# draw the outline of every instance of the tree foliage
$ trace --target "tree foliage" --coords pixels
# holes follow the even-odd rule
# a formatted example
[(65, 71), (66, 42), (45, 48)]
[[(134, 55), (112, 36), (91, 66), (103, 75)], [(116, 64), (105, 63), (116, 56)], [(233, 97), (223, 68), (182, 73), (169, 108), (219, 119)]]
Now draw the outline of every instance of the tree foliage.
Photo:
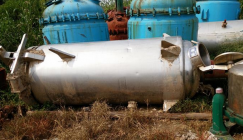
[(43, 4), (45, 0), (2, 0), (3, 3), (0, 7), (0, 43), (6, 50), (11, 51), (16, 51), (17, 48), (20, 43), (22, 37), (25, 32), (28, 36), (28, 41), (26, 47), (39, 45), (43, 43), (42, 40), (42, 36), (41, 31), (38, 20), (40, 18), (44, 8)]
[[(115, 4), (116, 6), (115, 1), (116, 0), (102, 0), (100, 3), (100, 5), (104, 10), (106, 12), (110, 10), (116, 9), (115, 8)], [(132, 0), (123, 0), (123, 6), (125, 7), (129, 7)]]

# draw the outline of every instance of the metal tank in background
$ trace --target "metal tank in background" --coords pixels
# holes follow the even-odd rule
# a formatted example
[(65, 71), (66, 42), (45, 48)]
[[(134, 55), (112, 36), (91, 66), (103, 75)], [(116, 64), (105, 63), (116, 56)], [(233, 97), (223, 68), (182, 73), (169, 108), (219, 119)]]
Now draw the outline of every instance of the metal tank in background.
[(107, 22), (110, 36), (110, 40), (121, 40), (128, 39), (127, 27), (127, 23), (129, 19), (129, 18), (124, 11), (127, 8), (123, 8), (123, 0), (116, 0), (116, 10), (112, 10), (109, 12), (108, 13), (108, 17)]
[[(200, 77), (198, 67), (210, 65), (210, 59), (207, 50), (204, 45), (196, 42), (192, 42), (184, 40), (180, 37), (171, 37), (171, 36), (160, 38), (111, 41), (64, 44), (54, 44), (35, 47), (25, 50), (24, 45), (26, 42), (26, 37), (24, 36), (18, 50), (13, 56), (15, 57), (11, 67), (11, 71), (8, 77), (13, 93), (19, 93), (20, 97), (31, 104), (34, 98), (38, 103), (53, 102), (57, 104), (76, 105), (89, 104), (98, 99), (104, 99), (113, 104), (127, 103), (129, 101), (135, 101), (144, 105), (147, 99), (150, 104), (160, 104), (177, 101), (189, 97), (193, 97), (198, 89)], [(1, 55), (0, 59), (5, 60), (10, 59), (8, 53), (1, 46), (0, 51)], [(167, 110), (170, 107), (166, 106)]]
[(45, 26), (42, 30), (45, 44), (59, 44), (68, 43), (85, 42), (104, 41), (108, 41), (109, 39), (108, 27), (105, 21), (106, 15), (103, 10), (99, 5), (99, 0), (52, 0), (46, 3), (47, 8), (45, 10), (43, 14), (43, 18), (40, 19), (40, 24)]
[(203, 43), (211, 54), (221, 48), (219, 47), (226, 44), (232, 44), (236, 43), (243, 42), (243, 20), (234, 20), (232, 21), (227, 21), (227, 25), (224, 27), (222, 27), (222, 22), (211, 22), (199, 23), (198, 37), (198, 41)]
[[(213, 65), (215, 66), (210, 68), (225, 70), (228, 70), (228, 94), (226, 90), (224, 93), (222, 88), (217, 88), (216, 91), (216, 95), (214, 95), (213, 100), (213, 106), (212, 110), (213, 124), (210, 130), (210, 132), (220, 139), (226, 139), (233, 140), (233, 139), (230, 135), (230, 130), (233, 129), (234, 125), (237, 124), (241, 126), (243, 126), (243, 99), (242, 95), (243, 91), (242, 86), (243, 86), (242, 82), (243, 78), (243, 54), (238, 52), (227, 52), (229, 53), (225, 53), (221, 54), (215, 58), (218, 65)], [(228, 118), (228, 121), (224, 121), (223, 117), (225, 116)], [(231, 127), (228, 132), (226, 128), (226, 127)]]
[(240, 10), (241, 12), (240, 3), (238, 0), (197, 0), (197, 6), (200, 6), (201, 11), (200, 14), (197, 15), (199, 22), (210, 22), (221, 21), (221, 22), (225, 20), (236, 20), (239, 18)]
[(196, 0), (188, 0), (184, 1), (184, 0), (179, 1), (167, 0), (132, 0), (130, 7), (129, 14), (130, 12), (130, 18), (128, 22), (128, 38), (131, 39), (145, 38), (162, 37), (164, 33), (168, 34), (172, 36), (181, 36), (185, 40), (197, 40), (198, 26), (198, 20), (195, 14), (200, 12), (199, 7), (196, 7)]

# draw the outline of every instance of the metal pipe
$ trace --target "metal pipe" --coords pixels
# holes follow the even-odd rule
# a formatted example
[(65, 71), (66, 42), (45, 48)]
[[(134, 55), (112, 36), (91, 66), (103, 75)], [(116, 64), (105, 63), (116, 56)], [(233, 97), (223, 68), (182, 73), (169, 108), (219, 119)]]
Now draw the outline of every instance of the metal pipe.
[(123, 0), (116, 0), (116, 8), (117, 12), (123, 13)]
[(213, 105), (212, 110), (213, 114), (212, 115), (213, 121), (213, 125), (211, 129), (210, 128), (210, 132), (211, 132), (216, 135), (227, 135), (228, 133), (224, 124), (223, 115), (224, 109), (225, 97), (223, 93), (223, 89), (221, 88), (217, 88), (216, 90), (216, 94), (214, 95), (212, 103)]
[(203, 43), (205, 45), (209, 52), (210, 53), (217, 51), (222, 45), (227, 44), (238, 42), (242, 42), (243, 40), (243, 20), (235, 20), (231, 21), (227, 21), (227, 24), (225, 28), (222, 27), (223, 21), (221, 22), (211, 22), (199, 23), (198, 37), (198, 41)]

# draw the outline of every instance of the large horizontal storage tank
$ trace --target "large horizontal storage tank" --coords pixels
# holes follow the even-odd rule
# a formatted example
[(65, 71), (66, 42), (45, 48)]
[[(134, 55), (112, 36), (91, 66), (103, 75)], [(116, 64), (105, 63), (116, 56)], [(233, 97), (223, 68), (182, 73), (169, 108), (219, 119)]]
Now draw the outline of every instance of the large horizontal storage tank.
[(109, 39), (108, 27), (105, 21), (106, 15), (103, 10), (99, 5), (99, 0), (55, 0), (46, 3), (47, 8), (45, 10), (43, 14), (43, 18), (40, 19), (40, 24), (44, 24), (44, 28), (42, 30), (45, 44), (55, 44), (70, 43), (83, 42), (104, 41), (108, 41)]
[(237, 20), (239, 16), (241, 10), (240, 6), (240, 2), (237, 0), (197, 0), (197, 6), (200, 6), (201, 11), (200, 14), (196, 15), (199, 20), (199, 22), (209, 22), (229, 20)]
[(198, 37), (198, 41), (203, 43), (206, 47), (210, 53), (216, 52), (218, 49), (222, 49), (219, 47), (225, 46), (228, 44), (237, 44), (243, 42), (243, 20), (233, 20), (231, 21), (227, 21), (227, 25), (223, 28), (222, 26), (222, 22), (207, 22), (201, 23), (199, 24)]
[[(98, 99), (104, 99), (113, 104), (127, 103), (129, 101), (135, 101), (144, 104), (146, 99), (151, 104), (162, 104), (164, 100), (178, 100), (194, 96), (199, 86), (199, 66), (210, 65), (209, 55), (204, 45), (183, 40), (181, 37), (163, 37), (159, 38), (111, 41), (81, 43), (44, 45), (26, 50), (23, 49), (24, 55), (19, 51), (13, 56), (17, 56), (11, 67), (11, 73), (7, 76), (14, 93), (19, 93), (21, 98), (25, 97), (28, 98), (33, 95), (36, 100), (41, 103), (49, 102), (60, 103), (68, 105), (76, 105), (89, 104)], [(0, 49), (0, 53), (2, 53), (1, 59), (10, 59), (4, 49)], [(25, 48), (21, 44), (19, 48)], [(32, 90), (31, 94), (28, 90)]]
[(129, 39), (148, 38), (158, 37), (162, 37), (164, 33), (168, 34), (172, 36), (182, 36), (183, 39), (188, 40), (197, 40), (198, 26), (198, 20), (195, 14), (199, 12), (199, 10), (196, 6), (196, 0), (182, 0), (178, 1), (170, 0), (132, 0), (130, 7), (130, 18), (128, 22), (128, 34)]

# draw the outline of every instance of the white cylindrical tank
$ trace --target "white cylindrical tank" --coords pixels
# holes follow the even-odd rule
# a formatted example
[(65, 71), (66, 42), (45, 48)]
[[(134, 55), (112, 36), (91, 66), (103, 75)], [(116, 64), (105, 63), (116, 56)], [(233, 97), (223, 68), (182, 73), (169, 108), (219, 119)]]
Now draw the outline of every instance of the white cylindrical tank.
[[(148, 100), (150, 104), (162, 104), (164, 100), (178, 100), (194, 96), (199, 86), (199, 66), (206, 66), (211, 64), (207, 50), (203, 45), (196, 42), (185, 41), (178, 37), (167, 37), (162, 38), (141, 39), (116, 41), (96, 42), (69, 44), (45, 45), (27, 50), (22, 57), (17, 57), (13, 63), (13, 68), (8, 76), (13, 91), (28, 99), (32, 96), (40, 103), (53, 102), (58, 104), (75, 105), (89, 104), (98, 99), (103, 99), (114, 104), (126, 103), (129, 101), (135, 101), (139, 103), (144, 103)], [(9, 56), (6, 51), (2, 56)], [(29, 88), (32, 92), (28, 93)], [(23, 69), (20, 68), (23, 64)], [(17, 54), (12, 56), (18, 56)]]
[(213, 52), (220, 48), (221, 45), (228, 43), (232, 43), (236, 42), (243, 41), (243, 20), (234, 20), (230, 21), (227, 21), (227, 24), (225, 28), (221, 26), (224, 24), (221, 22), (211, 22), (199, 23), (198, 37), (198, 41), (203, 43), (205, 45), (209, 52)]

